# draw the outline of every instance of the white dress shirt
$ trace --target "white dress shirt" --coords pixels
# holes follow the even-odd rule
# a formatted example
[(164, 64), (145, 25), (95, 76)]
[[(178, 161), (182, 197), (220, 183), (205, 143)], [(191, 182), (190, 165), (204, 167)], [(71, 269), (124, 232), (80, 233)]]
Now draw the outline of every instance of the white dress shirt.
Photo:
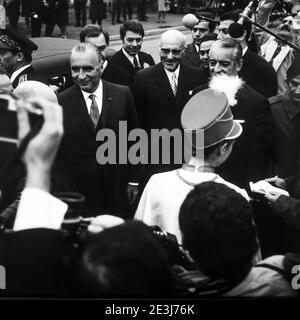
[[(124, 54), (128, 59), (135, 68), (134, 63), (134, 57), (130, 55), (122, 48), (122, 50)], [(141, 66), (138, 55), (137, 53), (135, 56), (137, 60), (139, 66)]]
[(13, 83), (17, 76), (24, 70), (30, 67), (32, 65), (28, 64), (20, 68), (13, 72), (13, 74), (11, 76), (11, 82)]
[(91, 94), (95, 95), (95, 99), (98, 107), (99, 115), (101, 115), (103, 98), (103, 84), (101, 80), (100, 80), (98, 88), (92, 93), (89, 93), (82, 90), (81, 91), (83, 95), (84, 99), (86, 103), (88, 114), (90, 114), (91, 106), (92, 102), (91, 98), (89, 98)]
[(175, 71), (175, 72), (171, 72), (164, 68), (165, 71), (169, 80), (170, 86), (171, 84), (171, 89), (172, 87), (172, 77), (174, 73), (175, 73), (176, 77), (176, 86), (178, 89), (178, 81), (180, 69), (180, 64)]
[(15, 231), (38, 228), (60, 229), (63, 219), (68, 209), (68, 205), (53, 196), (49, 193), (43, 190), (36, 188), (25, 188), (22, 193), (13, 229)]

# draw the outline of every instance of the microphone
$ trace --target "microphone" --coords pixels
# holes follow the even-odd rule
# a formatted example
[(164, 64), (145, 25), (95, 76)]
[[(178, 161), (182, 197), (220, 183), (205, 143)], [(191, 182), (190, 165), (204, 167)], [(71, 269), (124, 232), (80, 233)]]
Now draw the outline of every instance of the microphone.
[(187, 14), (183, 17), (182, 22), (183, 26), (185, 26), (187, 28), (191, 29), (196, 25), (199, 23), (199, 19), (193, 14), (189, 13), (191, 14)]
[(235, 39), (241, 38), (244, 34), (245, 29), (243, 25), (239, 23), (233, 22), (235, 23), (230, 24), (230, 26), (228, 28), (228, 33), (230, 36), (231, 37)]

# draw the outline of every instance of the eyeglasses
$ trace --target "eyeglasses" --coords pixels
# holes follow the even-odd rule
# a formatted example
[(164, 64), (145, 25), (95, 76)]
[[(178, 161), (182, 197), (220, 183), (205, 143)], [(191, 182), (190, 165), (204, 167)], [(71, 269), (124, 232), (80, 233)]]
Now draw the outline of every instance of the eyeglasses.
[(173, 49), (161, 48), (161, 53), (164, 55), (169, 55), (170, 53), (171, 52), (173, 56), (179, 55), (181, 54), (183, 50), (177, 49)]
[(103, 46), (97, 46), (97, 47), (101, 52), (105, 50), (107, 47), (106, 45), (101, 45)]
[[(213, 67), (218, 63), (219, 63), (219, 65), (226, 68), (230, 66), (231, 62), (231, 61), (227, 61), (219, 60), (221, 61), (210, 59), (209, 61), (209, 65)], [(235, 60), (231, 60), (233, 61)]]

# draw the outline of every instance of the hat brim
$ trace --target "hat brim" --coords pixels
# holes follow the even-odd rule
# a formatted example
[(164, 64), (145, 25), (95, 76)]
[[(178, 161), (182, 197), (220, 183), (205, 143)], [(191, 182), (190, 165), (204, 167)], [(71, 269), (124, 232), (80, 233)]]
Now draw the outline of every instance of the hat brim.
[(241, 125), (237, 120), (233, 120), (234, 125), (233, 126), (231, 130), (225, 138), (224, 140), (232, 140), (238, 138), (242, 133), (243, 129)]
[(13, 50), (13, 49), (1, 41), (0, 42), (0, 50)]

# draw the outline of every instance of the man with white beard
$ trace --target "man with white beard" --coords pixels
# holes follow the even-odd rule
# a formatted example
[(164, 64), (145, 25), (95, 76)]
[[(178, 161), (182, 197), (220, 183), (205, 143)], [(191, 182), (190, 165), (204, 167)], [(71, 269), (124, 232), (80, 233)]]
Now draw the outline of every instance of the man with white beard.
[[(236, 40), (228, 38), (223, 38), (215, 42), (211, 47), (209, 54), (209, 65), (211, 76), (209, 87), (216, 90), (226, 93), (227, 96), (231, 97), (229, 102), (232, 112), (234, 118), (243, 120), (243, 133), (237, 142), (229, 159), (216, 170), (223, 178), (243, 188), (249, 188), (249, 181), (256, 181), (266, 176), (266, 173), (270, 170), (272, 162), (271, 160), (273, 139), (273, 129), (271, 109), (268, 100), (249, 86), (238, 77), (238, 73), (242, 67), (243, 62), (242, 55), (242, 47)], [(206, 88), (202, 86), (195, 89), (196, 93)]]

